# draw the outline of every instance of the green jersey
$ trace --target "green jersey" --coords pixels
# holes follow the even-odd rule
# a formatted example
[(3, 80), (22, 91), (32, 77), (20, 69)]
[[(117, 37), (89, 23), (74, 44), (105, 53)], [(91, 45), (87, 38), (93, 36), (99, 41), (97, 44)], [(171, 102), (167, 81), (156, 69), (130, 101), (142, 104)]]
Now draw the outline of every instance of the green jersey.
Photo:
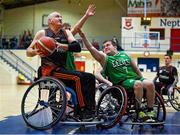
[(118, 84), (118, 83), (128, 79), (136, 79), (138, 76), (134, 71), (131, 64), (131, 58), (123, 51), (121, 51), (116, 54), (117, 55), (111, 56), (107, 56), (106, 61), (106, 66), (104, 70), (106, 76), (108, 76), (108, 79), (114, 84)]
[(66, 68), (69, 70), (75, 70), (76, 69), (74, 61), (74, 56), (72, 52), (67, 52), (67, 57), (66, 64)]

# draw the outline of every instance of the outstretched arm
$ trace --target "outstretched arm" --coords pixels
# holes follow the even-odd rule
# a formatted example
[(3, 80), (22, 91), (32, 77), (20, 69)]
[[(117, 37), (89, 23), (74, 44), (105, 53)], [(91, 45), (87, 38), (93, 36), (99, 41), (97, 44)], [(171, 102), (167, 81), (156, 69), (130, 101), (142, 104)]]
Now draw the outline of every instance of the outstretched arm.
[(78, 29), (81, 29), (82, 27), (89, 17), (94, 16), (96, 7), (94, 6), (96, 5), (92, 4), (90, 5), (89, 5), (88, 9), (87, 9), (85, 14), (84, 15), (75, 25), (71, 30), (72, 34), (74, 35), (78, 33)]
[(79, 29), (78, 32), (79, 30), (79, 35), (81, 36), (82, 40), (84, 43), (86, 47), (90, 52), (93, 57), (100, 63), (103, 68), (105, 67), (106, 57), (106, 55), (102, 52), (98, 51), (89, 41), (86, 37), (84, 33)]
[(93, 57), (100, 63), (103, 68), (105, 67), (106, 57), (106, 55), (102, 52), (97, 50), (89, 41), (86, 37), (84, 33), (79, 29), (78, 31), (80, 36), (81, 36), (82, 39), (86, 47), (90, 52)]

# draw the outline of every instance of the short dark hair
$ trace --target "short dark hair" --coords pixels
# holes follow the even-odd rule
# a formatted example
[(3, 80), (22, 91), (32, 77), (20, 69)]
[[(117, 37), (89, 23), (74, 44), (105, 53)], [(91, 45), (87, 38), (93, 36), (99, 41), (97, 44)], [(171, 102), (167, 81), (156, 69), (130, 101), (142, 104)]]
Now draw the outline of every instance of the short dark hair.
[(116, 46), (118, 51), (124, 51), (124, 49), (120, 46), (118, 42), (116, 42), (112, 39), (110, 40), (105, 40), (103, 43), (103, 44), (110, 41), (114, 47), (115, 46)]
[(172, 56), (170, 54), (166, 54), (163, 56), (168, 56), (171, 60), (172, 58)]

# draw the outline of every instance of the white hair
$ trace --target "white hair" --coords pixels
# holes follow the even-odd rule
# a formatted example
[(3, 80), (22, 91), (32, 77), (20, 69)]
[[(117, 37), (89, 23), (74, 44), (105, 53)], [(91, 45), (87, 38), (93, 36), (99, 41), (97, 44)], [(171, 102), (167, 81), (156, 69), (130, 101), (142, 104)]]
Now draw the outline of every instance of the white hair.
[(55, 11), (55, 12), (50, 13), (47, 18), (48, 23), (49, 23), (49, 19), (50, 21), (54, 16), (55, 14), (59, 14), (59, 13)]

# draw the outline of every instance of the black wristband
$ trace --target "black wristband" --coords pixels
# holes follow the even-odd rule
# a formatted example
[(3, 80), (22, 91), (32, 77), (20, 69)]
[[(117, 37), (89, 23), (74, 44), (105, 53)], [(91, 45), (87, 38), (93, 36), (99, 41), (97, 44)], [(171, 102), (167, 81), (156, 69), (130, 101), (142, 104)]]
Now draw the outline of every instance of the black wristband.
[(74, 41), (70, 43), (68, 47), (68, 50), (71, 52), (81, 52), (81, 48), (80, 44), (76, 41)]

